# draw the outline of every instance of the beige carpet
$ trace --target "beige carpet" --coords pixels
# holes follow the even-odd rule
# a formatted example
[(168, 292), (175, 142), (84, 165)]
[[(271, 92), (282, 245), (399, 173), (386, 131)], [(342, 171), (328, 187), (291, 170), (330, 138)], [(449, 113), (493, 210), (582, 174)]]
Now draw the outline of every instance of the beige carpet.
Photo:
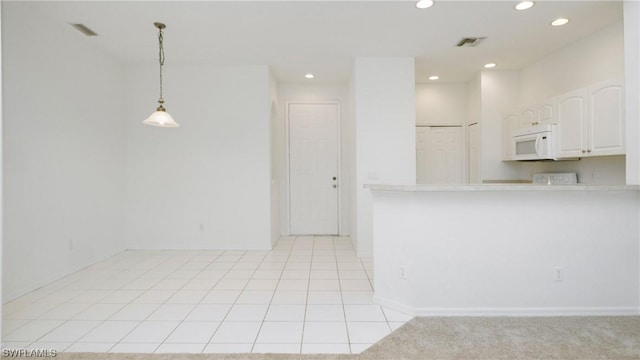
[(499, 318), (415, 318), (361, 354), (353, 355), (293, 355), (271, 354), (109, 354), (95, 353), (63, 353), (58, 355), (58, 359), (91, 359), (102, 360), (119, 359), (142, 360), (191, 360), (218, 359), (222, 360), (255, 359), (273, 360), (280, 359), (315, 359), (319, 360), (340, 359), (412, 359), (420, 360), (479, 359), (570, 359), (583, 360), (600, 359), (615, 360), (640, 360), (640, 316), (630, 316), (628, 317), (607, 317)]

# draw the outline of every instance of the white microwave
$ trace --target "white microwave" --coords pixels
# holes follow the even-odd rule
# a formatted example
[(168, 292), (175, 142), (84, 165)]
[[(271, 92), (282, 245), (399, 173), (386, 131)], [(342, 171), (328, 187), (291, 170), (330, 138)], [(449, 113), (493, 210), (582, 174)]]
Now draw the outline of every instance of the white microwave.
[(525, 128), (517, 129), (513, 132), (512, 141), (513, 141), (514, 157), (515, 160), (556, 160), (556, 143), (555, 139), (556, 129), (556, 125), (548, 125), (538, 125)]

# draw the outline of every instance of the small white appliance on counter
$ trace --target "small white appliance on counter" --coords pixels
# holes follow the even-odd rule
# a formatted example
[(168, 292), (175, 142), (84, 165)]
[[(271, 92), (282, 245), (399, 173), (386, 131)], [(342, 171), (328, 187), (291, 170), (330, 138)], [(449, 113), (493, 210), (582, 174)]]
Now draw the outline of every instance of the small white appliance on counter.
[(514, 160), (556, 160), (556, 150), (555, 133), (556, 125), (546, 125), (538, 125), (525, 128), (517, 129), (513, 132), (512, 141), (514, 142), (513, 147), (515, 153)]
[(566, 173), (540, 173), (534, 174), (532, 181), (533, 184), (562, 185), (577, 184), (577, 176), (575, 172), (568, 172)]

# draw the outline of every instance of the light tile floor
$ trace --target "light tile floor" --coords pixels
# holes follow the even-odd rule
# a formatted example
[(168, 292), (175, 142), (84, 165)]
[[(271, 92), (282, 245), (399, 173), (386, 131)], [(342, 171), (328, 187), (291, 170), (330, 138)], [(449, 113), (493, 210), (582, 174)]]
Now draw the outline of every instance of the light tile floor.
[(282, 237), (272, 251), (127, 251), (84, 269), (28, 294), (3, 306), (3, 340), (5, 348), (54, 348), (59, 351), (74, 352), (239, 353), (359, 353), (409, 320), (407, 316), (372, 303), (373, 264), (371, 258), (358, 258), (348, 237)]

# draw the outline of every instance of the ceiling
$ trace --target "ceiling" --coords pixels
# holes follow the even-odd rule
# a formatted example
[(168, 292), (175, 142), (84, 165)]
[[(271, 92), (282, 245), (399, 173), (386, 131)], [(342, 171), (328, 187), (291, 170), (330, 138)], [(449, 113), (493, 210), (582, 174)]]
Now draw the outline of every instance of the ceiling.
[[(488, 62), (498, 63), (497, 69), (519, 69), (595, 31), (622, 19), (622, 3), (618, 1), (540, 1), (528, 11), (514, 11), (515, 1), (471, 1), (437, 0), (432, 8), (421, 10), (416, 8), (413, 0), (375, 1), (264, 1), (46, 1), (23, 4), (61, 24), (82, 23), (98, 33), (98, 37), (86, 38), (87, 46), (93, 46), (124, 63), (133, 64), (157, 63), (157, 34), (153, 22), (158, 20), (167, 24), (165, 32), (166, 65), (212, 64), (217, 65), (270, 65), (277, 79), (282, 82), (305, 82), (304, 75), (309, 72), (316, 74), (315, 83), (347, 82), (355, 57), (416, 57), (416, 82), (426, 82), (429, 75), (438, 74), (441, 82), (467, 82)], [(476, 47), (460, 48), (454, 46), (461, 37), (482, 36), (488, 38)], [(568, 17), (572, 21), (563, 27), (550, 27), (549, 22), (558, 17)], [(68, 25), (69, 31), (82, 35)]]

